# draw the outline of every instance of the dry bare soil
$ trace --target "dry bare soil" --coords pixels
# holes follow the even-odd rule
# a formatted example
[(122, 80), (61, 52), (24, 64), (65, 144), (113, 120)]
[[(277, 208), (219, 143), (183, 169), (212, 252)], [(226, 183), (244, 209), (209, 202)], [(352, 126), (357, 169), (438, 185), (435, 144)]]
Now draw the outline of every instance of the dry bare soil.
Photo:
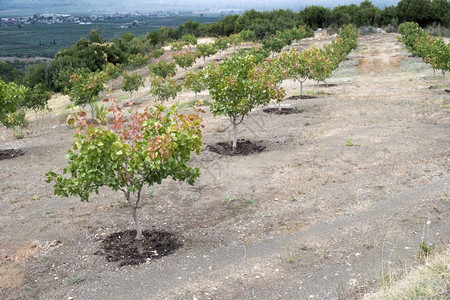
[[(255, 109), (239, 128), (239, 137), (256, 142), (265, 147), (264, 151), (246, 156), (225, 156), (206, 150), (207, 146), (231, 139), (227, 118), (213, 118), (208, 111), (205, 116), (204, 149), (191, 163), (201, 167), (202, 175), (194, 186), (170, 181), (147, 189), (139, 213), (145, 229), (166, 231), (177, 235), (183, 246), (171, 255), (139, 265), (119, 267), (118, 262), (109, 262), (98, 253), (102, 241), (108, 234), (133, 228), (131, 213), (121, 194), (104, 189), (87, 204), (76, 198), (59, 198), (53, 195), (51, 186), (43, 181), (48, 170), (61, 171), (67, 161), (65, 155), (72, 142), (73, 130), (63, 126), (41, 126), (23, 139), (15, 140), (3, 129), (1, 149), (21, 149), (25, 155), (0, 161), (0, 299), (346, 299), (359, 298), (385, 275), (396, 269), (404, 270), (414, 265), (421, 239), (437, 244), (437, 248), (447, 247), (449, 241), (450, 123), (449, 95), (442, 86), (442, 78), (433, 76), (432, 70), (418, 59), (410, 56), (392, 33), (360, 37), (358, 47), (328, 81), (330, 86), (319, 86), (307, 81), (305, 89), (319, 96), (311, 99), (283, 101), (283, 108), (297, 108), (301, 113), (285, 115), (267, 114), (260, 108)], [(299, 84), (289, 80), (284, 83), (288, 97), (299, 94)], [(176, 100), (184, 102), (192, 99), (192, 93), (184, 92)], [(330, 41), (303, 40), (305, 47)], [(208, 100), (207, 92), (200, 96)]]

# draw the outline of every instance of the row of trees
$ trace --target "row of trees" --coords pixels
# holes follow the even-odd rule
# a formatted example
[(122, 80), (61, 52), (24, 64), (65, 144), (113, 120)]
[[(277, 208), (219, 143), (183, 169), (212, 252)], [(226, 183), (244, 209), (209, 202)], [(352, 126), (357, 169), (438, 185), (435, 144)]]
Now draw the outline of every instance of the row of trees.
[(418, 23), (410, 22), (399, 25), (399, 32), (403, 35), (398, 39), (405, 44), (408, 50), (414, 55), (423, 59), (423, 61), (432, 66), (433, 70), (441, 70), (444, 82), (445, 85), (445, 73), (450, 70), (450, 43), (446, 43), (442, 37), (434, 37), (429, 34), (419, 27)]
[[(188, 165), (192, 150), (199, 154), (201, 147), (201, 118), (198, 114), (200, 110), (188, 115), (178, 113), (175, 107), (168, 109), (162, 106), (158, 106), (134, 113), (129, 117), (125, 118), (120, 107), (115, 102), (109, 110), (113, 116), (111, 125), (95, 125), (88, 123), (84, 112), (78, 113), (69, 121), (77, 127), (73, 149), (68, 152), (69, 164), (64, 170), (62, 175), (51, 171), (47, 173), (47, 182), (54, 182), (54, 191), (56, 195), (66, 197), (75, 195), (80, 197), (82, 201), (88, 201), (90, 193), (97, 192), (101, 186), (107, 186), (116, 191), (122, 191), (131, 208), (136, 227), (136, 238), (139, 252), (143, 254), (142, 241), (143, 237), (141, 225), (137, 216), (137, 208), (140, 201), (142, 188), (146, 184), (151, 186), (170, 176), (174, 180), (188, 181), (191, 185), (199, 175), (199, 169)], [(286, 93), (280, 86), (282, 79), (296, 72), (289, 66), (304, 63), (295, 59), (286, 61), (266, 58), (270, 51), (264, 51), (262, 47), (234, 53), (220, 63), (213, 62), (198, 72), (187, 72), (184, 84), (197, 92), (207, 88), (214, 101), (210, 106), (211, 114), (228, 116), (233, 126), (233, 149), (236, 149), (237, 127), (254, 107), (267, 104), (272, 100), (280, 102)], [(349, 26), (343, 29), (337, 41), (324, 53), (328, 53), (330, 62), (339, 62), (345, 53), (356, 46), (357, 28)], [(169, 79), (175, 65), (165, 62), (161, 62), (150, 68), (154, 78)], [(318, 67), (311, 71), (319, 74), (322, 68)], [(82, 94), (83, 90), (72, 88), (75, 93)], [(70, 78), (77, 78), (76, 83), (82, 81), (78, 75)], [(330, 57), (334, 55), (339, 56), (336, 60)], [(85, 84), (92, 85), (88, 80)]]
[(213, 62), (197, 73), (189, 72), (186, 76), (185, 82), (188, 87), (197, 93), (205, 89), (209, 89), (209, 94), (214, 101), (210, 106), (210, 110), (214, 116), (223, 115), (229, 117), (233, 130), (233, 152), (237, 146), (237, 127), (254, 107), (266, 105), (272, 100), (279, 103), (286, 94), (280, 84), (287, 78), (293, 78), (299, 81), (301, 86), (306, 79), (325, 80), (351, 50), (356, 48), (356, 41), (358, 34), (358, 29), (354, 26), (345, 26), (334, 44), (322, 49), (313, 48), (309, 50), (304, 50), (300, 52), (294, 49), (289, 50), (276, 57), (268, 58), (270, 52), (264, 44), (260, 47), (238, 52), (223, 60), (220, 64)]

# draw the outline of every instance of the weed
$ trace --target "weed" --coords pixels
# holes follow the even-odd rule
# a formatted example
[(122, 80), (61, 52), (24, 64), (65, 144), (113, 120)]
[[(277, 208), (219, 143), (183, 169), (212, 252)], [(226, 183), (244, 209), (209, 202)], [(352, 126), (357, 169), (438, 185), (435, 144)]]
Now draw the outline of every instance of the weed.
[(219, 132), (223, 132), (227, 130), (228, 130), (229, 126), (227, 125), (222, 124), (220, 125), (219, 125), (213, 128), (214, 131)]
[(227, 193), (226, 197), (221, 201), (224, 203), (226, 204), (224, 205), (228, 205), (234, 201), (238, 199), (235, 196), (228, 193)]
[(346, 146), (360, 147), (361, 145), (357, 143), (352, 142), (351, 139), (348, 138), (346, 144)]
[(84, 281), (86, 280), (80, 276), (76, 276), (72, 278), (71, 282), (74, 284), (79, 284), (83, 282)]
[(294, 262), (296, 257), (298, 253), (297, 252), (297, 246), (295, 243), (291, 250), (290, 247), (286, 247), (286, 258), (289, 264)]
[(121, 208), (127, 208), (131, 205), (126, 201), (119, 201), (118, 203), (118, 207)]
[(245, 204), (250, 205), (254, 205), (256, 204), (256, 200), (255, 198), (251, 198), (247, 200), (246, 199)]
[(297, 202), (297, 200), (294, 196), (291, 200), (291, 202)]
[[(426, 258), (431, 254), (432, 254), (436, 247), (435, 243), (429, 243), (428, 239), (430, 235), (430, 227), (431, 221), (427, 221), (423, 228), (422, 240), (419, 245), (419, 249), (417, 257), (422, 260)], [(427, 238), (427, 241), (425, 241), (425, 234)]]
[(39, 196), (34, 196), (33, 195), (32, 200), (37, 201), (41, 199), (41, 197)]
[(440, 200), (444, 203), (450, 203), (450, 198), (443, 198)]
[(199, 184), (194, 187), (196, 190), (202, 190), (208, 185), (204, 184)]
[(108, 115), (108, 107), (107, 107), (103, 104), (94, 103), (93, 105), (95, 113), (95, 115), (98, 121), (102, 124), (106, 124), (107, 122), (106, 116)]
[(151, 198), (155, 196), (155, 193), (152, 187), (147, 187), (147, 196)]
[(425, 241), (421, 241), (419, 245), (419, 250), (418, 255), (417, 255), (419, 259), (424, 259), (431, 255), (435, 249), (436, 246), (435, 243), (430, 244), (426, 244)]
[(312, 124), (310, 122), (306, 122), (305, 121), (304, 126), (310, 126)]

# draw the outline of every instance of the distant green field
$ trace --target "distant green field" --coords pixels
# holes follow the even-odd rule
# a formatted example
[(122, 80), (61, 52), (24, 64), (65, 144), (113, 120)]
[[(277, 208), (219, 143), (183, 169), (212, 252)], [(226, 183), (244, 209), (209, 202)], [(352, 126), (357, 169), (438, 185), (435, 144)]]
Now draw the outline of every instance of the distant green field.
[[(204, 16), (202, 17), (198, 16), (180, 16), (153, 18), (123, 18), (119, 20), (115, 20), (110, 23), (97, 23), (89, 25), (69, 24), (41, 25), (23, 25), (21, 29), (17, 27), (0, 27), (0, 57), (5, 56), (31, 57), (38, 56), (42, 56), (53, 57), (61, 47), (67, 47), (72, 45), (77, 42), (80, 38), (87, 37), (89, 32), (93, 29), (98, 29), (103, 39), (111, 39), (116, 36), (119, 36), (127, 32), (130, 32), (137, 36), (156, 30), (161, 26), (177, 26), (185, 23), (191, 19), (200, 23), (207, 23), (219, 21), (220, 16)], [(135, 20), (139, 20), (139, 26), (122, 29), (117, 28), (121, 25), (131, 24)]]

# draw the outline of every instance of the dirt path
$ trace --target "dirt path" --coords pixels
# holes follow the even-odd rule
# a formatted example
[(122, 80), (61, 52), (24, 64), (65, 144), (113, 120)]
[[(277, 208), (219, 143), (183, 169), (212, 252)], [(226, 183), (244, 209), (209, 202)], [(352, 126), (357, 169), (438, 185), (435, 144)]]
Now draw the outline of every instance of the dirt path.
[[(168, 230), (180, 234), (185, 246), (172, 255), (143, 265), (119, 268), (96, 254), (101, 238), (110, 233), (133, 227), (130, 214), (120, 194), (104, 190), (89, 203), (80, 203), (77, 198), (60, 199), (52, 195), (51, 188), (42, 181), (47, 170), (62, 170), (65, 152), (70, 147), (72, 131), (62, 128), (50, 129), (21, 140), (9, 140), (3, 146), (23, 149), (27, 155), (11, 160), (1, 160), (0, 239), (2, 298), (83, 299), (343, 299), (358, 298), (387, 272), (414, 264), (422, 236), (442, 248), (449, 243), (449, 208), (449, 173), (450, 125), (448, 95), (441, 89), (428, 89), (441, 83), (432, 76), (432, 70), (408, 54), (393, 34), (360, 37), (359, 47), (330, 79), (331, 87), (320, 87), (321, 97), (305, 100), (285, 100), (282, 105), (302, 109), (303, 113), (283, 116), (266, 114), (258, 107), (242, 124), (239, 134), (241, 138), (257, 141), (266, 146), (265, 152), (249, 156), (227, 157), (205, 150), (193, 161), (202, 168), (202, 175), (194, 187), (169, 181), (146, 191), (146, 198), (139, 213), (145, 227)], [(206, 118), (205, 146), (231, 138), (226, 118), (213, 118), (208, 114)], [(299, 84), (288, 80), (284, 84), (289, 96), (299, 93)], [(320, 88), (308, 81), (305, 88), (312, 95)], [(181, 97), (180, 103), (191, 99)]]

